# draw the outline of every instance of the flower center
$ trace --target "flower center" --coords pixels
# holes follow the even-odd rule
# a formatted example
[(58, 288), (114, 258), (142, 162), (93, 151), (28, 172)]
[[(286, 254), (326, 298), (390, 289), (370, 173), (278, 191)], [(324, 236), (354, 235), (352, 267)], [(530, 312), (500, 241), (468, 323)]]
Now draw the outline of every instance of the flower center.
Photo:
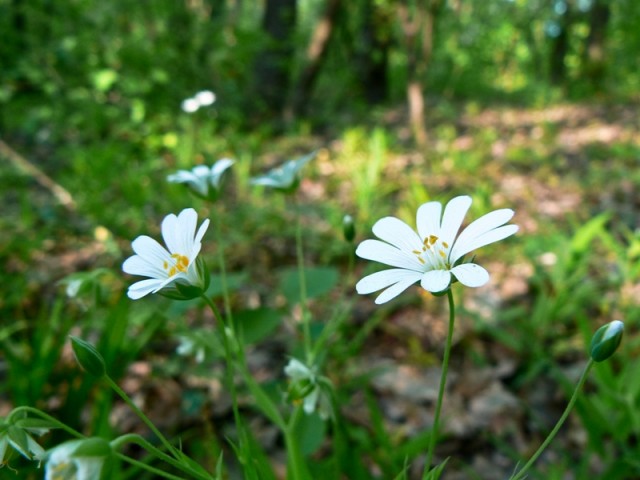
[(421, 249), (412, 251), (417, 257), (421, 264), (430, 269), (438, 269), (449, 268), (448, 258), (449, 250), (449, 244), (446, 242), (441, 240), (435, 235), (429, 235), (424, 238)]
[(77, 470), (72, 462), (63, 461), (52, 466), (49, 471), (50, 475), (53, 480), (62, 480), (68, 478), (74, 478)]
[(173, 264), (165, 260), (162, 267), (168, 272), (168, 276), (171, 277), (175, 275), (179, 272), (186, 273), (189, 265), (189, 260), (186, 256), (176, 253), (175, 253), (170, 256), (174, 260)]

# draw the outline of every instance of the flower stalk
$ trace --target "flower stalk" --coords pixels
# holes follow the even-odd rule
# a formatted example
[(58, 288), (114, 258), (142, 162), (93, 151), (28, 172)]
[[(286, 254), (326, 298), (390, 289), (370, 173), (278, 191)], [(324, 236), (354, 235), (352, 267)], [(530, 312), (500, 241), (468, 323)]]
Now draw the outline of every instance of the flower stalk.
[(510, 477), (510, 480), (520, 480), (526, 477), (526, 473), (531, 467), (542, 453), (548, 446), (554, 438), (566, 420), (573, 407), (593, 365), (594, 365), (594, 359), (590, 359), (585, 367), (569, 402), (562, 415), (552, 430), (544, 441), (537, 450), (519, 472)]
[(455, 315), (455, 304), (452, 291), (449, 287), (447, 293), (449, 308), (449, 321), (447, 337), (443, 357), (442, 369), (439, 386), (438, 394), (431, 435), (430, 434), (428, 451), (422, 480), (426, 480), (431, 467), (435, 448), (437, 441), (439, 422), (448, 372), (449, 362), (453, 338)]

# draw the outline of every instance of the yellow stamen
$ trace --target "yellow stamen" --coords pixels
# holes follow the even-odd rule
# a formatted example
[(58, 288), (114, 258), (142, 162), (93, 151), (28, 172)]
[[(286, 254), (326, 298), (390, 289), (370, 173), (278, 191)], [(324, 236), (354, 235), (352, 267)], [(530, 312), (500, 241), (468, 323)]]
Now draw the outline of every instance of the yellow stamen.
[(449, 248), (449, 247), (448, 243), (443, 241), (442, 244), (445, 248)]
[(419, 261), (421, 264), (425, 264), (425, 262), (421, 256), (419, 256), (417, 257)]
[(189, 265), (189, 259), (185, 256), (177, 253), (171, 254), (171, 258), (175, 260), (175, 264), (170, 266), (167, 261), (163, 261), (163, 266), (165, 270), (168, 270), (168, 276), (171, 277), (175, 275), (179, 272), (186, 273)]
[(427, 238), (429, 239), (429, 243), (432, 245), (436, 243), (438, 239), (438, 237), (434, 235), (431, 235)]
[(444, 258), (446, 257), (446, 253), (442, 250), (439, 250), (439, 252), (440, 256)]
[(421, 252), (418, 250), (414, 250), (411, 252), (417, 255), (420, 255)]

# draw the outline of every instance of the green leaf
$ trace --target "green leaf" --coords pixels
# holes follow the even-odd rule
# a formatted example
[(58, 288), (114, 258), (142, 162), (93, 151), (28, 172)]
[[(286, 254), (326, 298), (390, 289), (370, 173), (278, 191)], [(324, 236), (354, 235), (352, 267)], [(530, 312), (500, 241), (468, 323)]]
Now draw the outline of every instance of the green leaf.
[(324, 441), (325, 433), (325, 423), (316, 412), (308, 415), (307, 414), (303, 415), (296, 427), (295, 434), (300, 446), (300, 450), (302, 454), (308, 456), (317, 451)]
[(115, 70), (109, 69), (105, 69), (94, 72), (92, 80), (95, 88), (99, 91), (104, 92), (108, 91), (115, 83), (118, 78), (118, 74)]
[(245, 310), (234, 314), (234, 319), (239, 328), (242, 333), (241, 337), (246, 345), (258, 342), (271, 334), (280, 324), (283, 320), (281, 314), (274, 310), (266, 308), (260, 308), (253, 310)]
[[(336, 286), (339, 280), (339, 274), (337, 269), (332, 267), (309, 267), (305, 269), (306, 291), (306, 295), (308, 299), (318, 297), (328, 293)], [(291, 267), (280, 270), (280, 289), (290, 304), (294, 304), (300, 302), (300, 279), (297, 267)]]
[(33, 418), (22, 418), (15, 421), (14, 425), (22, 429), (34, 431), (37, 430), (48, 430), (52, 429), (59, 428), (59, 425), (51, 421), (45, 419)]
[(429, 472), (425, 472), (423, 476), (423, 480), (436, 480), (440, 478), (445, 467), (448, 462), (450, 457), (447, 457), (442, 463), (432, 468)]

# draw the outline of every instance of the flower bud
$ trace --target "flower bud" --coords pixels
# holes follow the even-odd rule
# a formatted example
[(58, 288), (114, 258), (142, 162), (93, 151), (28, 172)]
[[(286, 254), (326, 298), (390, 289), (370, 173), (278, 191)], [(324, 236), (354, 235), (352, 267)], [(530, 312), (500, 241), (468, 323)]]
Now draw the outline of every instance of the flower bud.
[(342, 224), (343, 228), (343, 233), (344, 237), (347, 242), (353, 242), (355, 235), (355, 227), (354, 220), (352, 216), (347, 214), (343, 218)]
[(593, 336), (590, 347), (590, 355), (593, 360), (597, 362), (601, 362), (611, 357), (621, 343), (624, 329), (624, 325), (622, 321), (618, 320), (614, 320), (598, 329)]
[(104, 360), (100, 353), (96, 350), (94, 346), (78, 337), (70, 336), (72, 347), (77, 361), (83, 369), (93, 376), (102, 377), (106, 375), (106, 368)]

